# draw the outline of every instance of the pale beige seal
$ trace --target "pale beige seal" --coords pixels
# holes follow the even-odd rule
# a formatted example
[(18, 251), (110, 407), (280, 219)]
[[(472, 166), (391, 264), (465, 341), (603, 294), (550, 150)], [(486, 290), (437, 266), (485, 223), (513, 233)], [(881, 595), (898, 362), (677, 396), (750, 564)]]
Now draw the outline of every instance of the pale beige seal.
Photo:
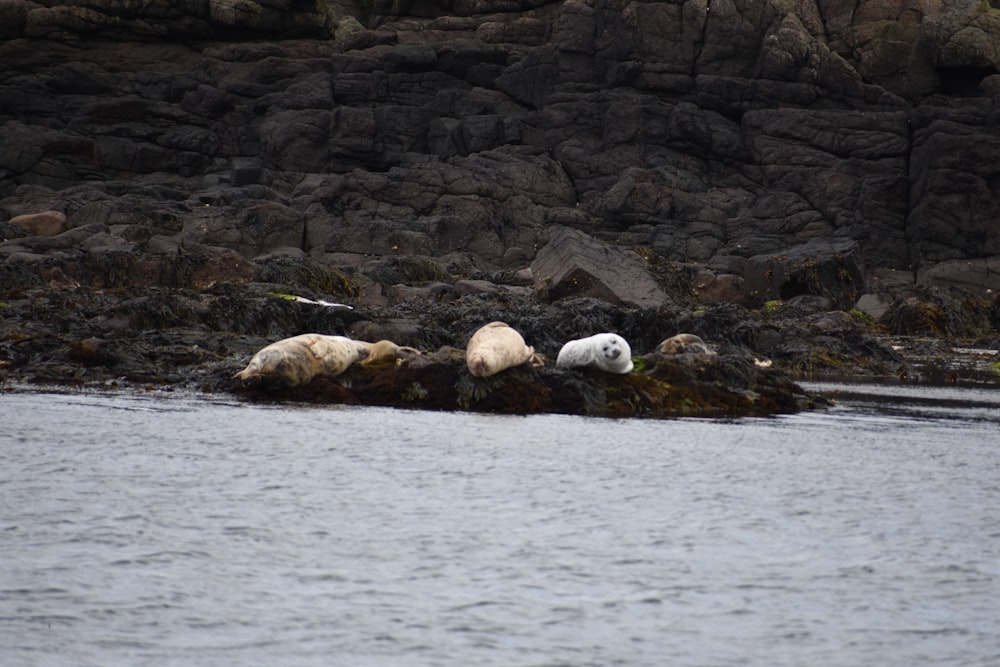
[(657, 348), (658, 352), (665, 354), (695, 353), (700, 354), (716, 354), (704, 342), (699, 336), (687, 333), (681, 333), (666, 339), (661, 342)]
[(544, 363), (534, 352), (533, 347), (527, 345), (520, 333), (503, 322), (495, 321), (482, 327), (474, 333), (467, 346), (466, 353), (466, 361), (469, 371), (473, 376), (481, 378), (489, 377), (506, 369), (528, 363), (533, 366), (540, 366)]
[(631, 349), (627, 341), (619, 335), (612, 333), (601, 333), (588, 337), (569, 341), (562, 346), (558, 355), (556, 365), (562, 368), (572, 368), (593, 367), (607, 372), (619, 374), (626, 374), (632, 371), (634, 366), (631, 357)]
[(261, 379), (285, 384), (292, 387), (307, 383), (319, 374), (334, 376), (342, 373), (353, 364), (368, 357), (370, 342), (363, 345), (347, 337), (309, 333), (280, 340), (263, 348), (255, 354), (245, 369), (236, 374), (234, 378), (246, 381)]

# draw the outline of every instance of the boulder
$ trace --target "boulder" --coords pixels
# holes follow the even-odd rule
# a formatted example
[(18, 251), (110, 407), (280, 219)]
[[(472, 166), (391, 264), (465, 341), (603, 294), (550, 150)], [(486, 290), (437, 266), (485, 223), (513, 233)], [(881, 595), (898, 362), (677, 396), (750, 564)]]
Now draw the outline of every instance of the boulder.
[(963, 260), (952, 260), (939, 263), (917, 274), (917, 284), (931, 287), (961, 287), (980, 293), (1000, 293), (1000, 255), (990, 258)]
[(901, 336), (939, 336), (964, 338), (988, 336), (993, 328), (993, 314), (997, 300), (996, 295), (975, 295), (964, 289), (950, 285), (946, 287), (933, 287), (918, 285), (895, 301), (878, 320), (891, 334)]
[(47, 211), (38, 213), (17, 215), (8, 222), (18, 226), (30, 234), (41, 236), (56, 236), (67, 230), (67, 221), (65, 213), (58, 211)]
[(892, 304), (892, 300), (885, 294), (867, 293), (860, 296), (853, 308), (876, 320), (882, 317)]
[(703, 269), (696, 272), (692, 281), (692, 287), (698, 302), (707, 304), (728, 303), (743, 303), (747, 305), (752, 305), (752, 299), (748, 298), (748, 292), (746, 288), (746, 282), (742, 276), (729, 273), (716, 273)]
[(747, 259), (744, 271), (745, 288), (760, 303), (773, 300), (785, 301), (800, 295), (826, 296), (836, 308), (850, 309), (864, 290), (864, 266), (857, 244), (850, 242), (833, 243), (823, 242), (813, 242), (792, 248), (785, 252), (753, 256)]
[(584, 296), (605, 300), (613, 304), (627, 303), (642, 307), (658, 307), (671, 302), (671, 297), (658, 284), (641, 258), (635, 253), (610, 245), (577, 230), (563, 226), (552, 233), (547, 244), (541, 249), (531, 267), (536, 291), (547, 294), (550, 299)]

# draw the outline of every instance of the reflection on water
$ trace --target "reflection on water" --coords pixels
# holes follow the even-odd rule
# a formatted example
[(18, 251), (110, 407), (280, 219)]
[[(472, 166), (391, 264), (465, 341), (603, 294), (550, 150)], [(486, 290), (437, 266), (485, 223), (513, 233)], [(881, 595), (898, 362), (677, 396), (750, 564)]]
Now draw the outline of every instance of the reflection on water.
[(1000, 393), (985, 389), (844, 386), (811, 385), (832, 392), (838, 401), (830, 410), (772, 419), (645, 421), (552, 416), (510, 417), (341, 407), (253, 406), (215, 397), (13, 392), (0, 396), (0, 661), (5, 665), (71, 664), (298, 665), (994, 665), (1000, 663), (1000, 547), (998, 430)]

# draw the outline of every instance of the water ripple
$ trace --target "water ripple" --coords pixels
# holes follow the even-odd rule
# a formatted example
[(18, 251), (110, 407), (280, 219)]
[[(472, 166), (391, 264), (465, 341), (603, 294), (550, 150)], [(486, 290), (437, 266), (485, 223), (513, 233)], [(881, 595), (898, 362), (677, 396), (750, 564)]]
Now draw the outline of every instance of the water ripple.
[(0, 433), (0, 660), (3, 664), (366, 665), (662, 665), (754, 664), (767, 665), (946, 665), (984, 667), (997, 663), (1000, 616), (1000, 520), (995, 512), (1000, 476), (997, 393), (835, 385), (835, 409), (774, 419), (653, 421), (443, 414), (373, 409), (257, 406), (188, 397), (8, 393), (0, 397), (5, 422)]

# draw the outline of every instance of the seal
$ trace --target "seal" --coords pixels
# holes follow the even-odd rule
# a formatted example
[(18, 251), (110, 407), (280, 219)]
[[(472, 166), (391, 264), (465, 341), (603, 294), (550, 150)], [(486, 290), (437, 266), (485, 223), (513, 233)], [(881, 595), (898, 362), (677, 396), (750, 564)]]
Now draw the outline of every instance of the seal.
[(475, 377), (482, 378), (489, 377), (507, 369), (527, 363), (535, 367), (542, 366), (543, 362), (539, 356), (535, 354), (534, 348), (526, 344), (521, 334), (503, 322), (495, 321), (487, 324), (476, 331), (470, 339), (466, 349), (466, 363), (470, 373)]
[(276, 341), (264, 347), (253, 356), (246, 368), (233, 376), (241, 381), (262, 380), (279, 382), (291, 387), (307, 383), (318, 375), (336, 376), (342, 373), (355, 363), (368, 357), (371, 343), (362, 344), (347, 337), (309, 333)]
[(687, 333), (681, 333), (664, 340), (657, 346), (657, 352), (664, 354), (678, 354), (685, 353), (708, 354), (716, 354), (705, 343), (699, 336)]
[(374, 343), (370, 343), (362, 341), (354, 341), (355, 344), (365, 350), (367, 356), (359, 363), (366, 367), (380, 364), (384, 362), (420, 355), (420, 351), (412, 347), (406, 346), (401, 346), (391, 341), (383, 339)]
[(588, 337), (569, 341), (562, 346), (558, 355), (556, 365), (561, 368), (572, 368), (593, 367), (610, 373), (627, 374), (633, 370), (633, 363), (631, 359), (631, 349), (627, 341), (618, 334), (610, 333), (601, 333)]

